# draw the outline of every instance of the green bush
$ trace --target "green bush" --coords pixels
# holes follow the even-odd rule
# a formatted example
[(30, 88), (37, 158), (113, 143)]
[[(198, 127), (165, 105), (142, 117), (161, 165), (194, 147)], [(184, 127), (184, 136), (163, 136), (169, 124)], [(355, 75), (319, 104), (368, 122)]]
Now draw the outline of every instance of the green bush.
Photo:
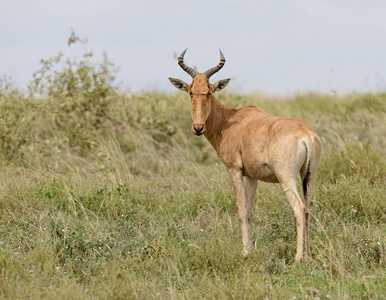
[(64, 97), (75, 97), (82, 96), (86, 98), (93, 99), (104, 98), (111, 93), (116, 91), (114, 84), (115, 76), (118, 70), (109, 60), (106, 53), (104, 53), (104, 60), (100, 63), (92, 62), (93, 53), (88, 51), (86, 47), (87, 39), (80, 39), (73, 30), (67, 43), (69, 47), (73, 44), (82, 43), (85, 52), (80, 60), (73, 58), (68, 58), (64, 60), (64, 56), (61, 51), (55, 56), (41, 60), (42, 68), (33, 74), (33, 79), (29, 85), (29, 89), (31, 93), (43, 96)]

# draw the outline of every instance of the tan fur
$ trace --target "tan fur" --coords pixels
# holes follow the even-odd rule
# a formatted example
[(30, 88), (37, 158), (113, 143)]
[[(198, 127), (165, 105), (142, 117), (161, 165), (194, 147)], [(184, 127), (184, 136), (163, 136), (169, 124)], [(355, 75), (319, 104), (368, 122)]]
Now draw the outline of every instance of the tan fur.
[[(319, 137), (309, 125), (301, 120), (273, 116), (256, 107), (250, 106), (239, 109), (230, 108), (222, 104), (214, 97), (212, 90), (216, 84), (211, 85), (206, 77), (202, 74), (198, 74), (193, 80), (192, 84), (185, 86), (191, 98), (192, 115), (193, 119), (192, 130), (195, 134), (204, 134), (213, 147), (224, 164), (230, 176), (236, 196), (238, 206), (239, 218), (241, 224), (244, 253), (246, 255), (253, 250), (252, 231), (252, 222), (254, 206), (254, 202), (258, 180), (273, 183), (281, 183), (284, 193), (294, 212), (297, 226), (297, 247), (295, 259), (299, 261), (303, 258), (303, 236), (305, 232), (306, 257), (310, 256), (309, 235), (309, 212), (311, 197), (315, 181), (317, 167), (321, 152), (321, 143)], [(302, 182), (305, 178), (308, 170), (308, 177), (307, 192), (304, 196), (304, 204), (297, 191), (296, 180), (299, 172)], [(245, 185), (242, 177), (247, 177)]]

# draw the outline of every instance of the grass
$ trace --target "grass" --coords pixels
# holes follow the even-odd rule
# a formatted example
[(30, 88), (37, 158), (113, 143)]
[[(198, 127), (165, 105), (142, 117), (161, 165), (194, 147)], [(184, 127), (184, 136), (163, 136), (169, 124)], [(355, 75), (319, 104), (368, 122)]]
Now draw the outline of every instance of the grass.
[(253, 226), (256, 251), (246, 259), (242, 256), (242, 244), (235, 199), (227, 173), (208, 142), (190, 133), (190, 105), (188, 97), (181, 93), (170, 95), (148, 93), (128, 95), (116, 93), (103, 98), (71, 97), (66, 96), (35, 98), (11, 93), (0, 97), (0, 254), (0, 298), (9, 299), (41, 298), (84, 299), (106, 298), (119, 299), (229, 299), (298, 299), (302, 298), (337, 299), (385, 299), (386, 205), (385, 193), (386, 171), (386, 94), (351, 94), (339, 97), (316, 94), (298, 95), (287, 99), (248, 95), (220, 94), (218, 98), (225, 104), (234, 107), (256, 105), (270, 113), (304, 119), (319, 133), (324, 146), (311, 209), (311, 260), (295, 264), (296, 237), (294, 216), (278, 185), (259, 183)]

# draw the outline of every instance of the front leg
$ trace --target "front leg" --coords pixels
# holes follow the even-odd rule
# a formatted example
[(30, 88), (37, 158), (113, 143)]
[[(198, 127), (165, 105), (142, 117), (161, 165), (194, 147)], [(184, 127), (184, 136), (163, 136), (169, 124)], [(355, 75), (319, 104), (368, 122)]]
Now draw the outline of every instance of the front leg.
[(244, 185), (242, 171), (240, 170), (229, 169), (228, 171), (232, 182), (236, 197), (238, 206), (238, 212), (239, 218), (241, 225), (243, 245), (243, 251), (244, 255), (248, 255), (253, 249), (252, 232), (252, 224), (254, 204), (254, 193), (251, 192), (254, 186), (256, 192), (256, 186), (257, 182), (252, 179), (247, 179), (248, 191), (248, 196)]

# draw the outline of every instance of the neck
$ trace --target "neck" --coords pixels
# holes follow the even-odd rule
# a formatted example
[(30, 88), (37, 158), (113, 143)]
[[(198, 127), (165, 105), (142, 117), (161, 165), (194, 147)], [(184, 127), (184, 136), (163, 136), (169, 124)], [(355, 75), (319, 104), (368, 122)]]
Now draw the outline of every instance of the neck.
[(220, 102), (212, 95), (211, 102), (211, 111), (206, 122), (206, 130), (204, 134), (205, 136), (215, 149), (217, 151), (223, 135), (223, 131), (229, 127), (229, 119), (233, 116), (236, 111), (237, 110), (226, 106)]

